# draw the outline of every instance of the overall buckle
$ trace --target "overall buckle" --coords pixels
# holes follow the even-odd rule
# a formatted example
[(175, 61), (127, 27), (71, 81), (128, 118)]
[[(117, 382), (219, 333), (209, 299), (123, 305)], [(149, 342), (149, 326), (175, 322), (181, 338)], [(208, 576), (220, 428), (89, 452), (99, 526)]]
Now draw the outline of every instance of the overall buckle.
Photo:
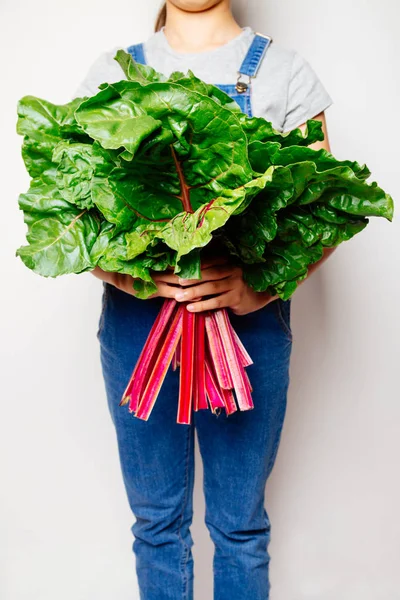
[(243, 74), (239, 72), (238, 73), (238, 78), (236, 83), (235, 88), (238, 93), (243, 93), (247, 91), (250, 85), (251, 79), (250, 75), (249, 77), (248, 75), (248, 80), (247, 82), (242, 80)]

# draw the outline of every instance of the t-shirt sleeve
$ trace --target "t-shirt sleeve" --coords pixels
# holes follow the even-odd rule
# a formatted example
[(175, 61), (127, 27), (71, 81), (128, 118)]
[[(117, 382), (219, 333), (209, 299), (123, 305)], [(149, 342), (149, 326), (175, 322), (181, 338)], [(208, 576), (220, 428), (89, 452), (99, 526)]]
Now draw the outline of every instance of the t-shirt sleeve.
[(114, 60), (114, 57), (118, 48), (112, 50), (101, 54), (90, 67), (85, 77), (76, 90), (73, 97), (77, 97), (90, 96), (94, 95), (99, 91), (98, 88), (100, 84), (105, 82), (110, 83), (114, 83), (121, 80), (125, 77), (120, 65)]
[(315, 116), (329, 107), (334, 102), (326, 90), (316, 73), (307, 60), (295, 51), (291, 68), (291, 73), (288, 86), (288, 93), (286, 113), (283, 128), (284, 132), (289, 131), (304, 123), (307, 119), (311, 119)]

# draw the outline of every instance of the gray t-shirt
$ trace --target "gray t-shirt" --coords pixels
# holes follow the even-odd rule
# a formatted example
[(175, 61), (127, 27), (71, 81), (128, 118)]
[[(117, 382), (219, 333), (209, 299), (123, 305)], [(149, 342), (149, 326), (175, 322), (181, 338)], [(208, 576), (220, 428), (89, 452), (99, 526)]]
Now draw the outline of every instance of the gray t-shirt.
[[(271, 122), (278, 131), (285, 132), (291, 130), (325, 110), (334, 102), (308, 61), (295, 50), (282, 47), (273, 41), (267, 51), (256, 77), (252, 83), (252, 106), (254, 115), (262, 117)], [(255, 33), (250, 27), (244, 27), (241, 33), (230, 41), (214, 50), (197, 53), (179, 53), (172, 49), (168, 42), (163, 30), (151, 35), (144, 45), (144, 50), (147, 63), (156, 70), (168, 76), (174, 71), (186, 72), (190, 69), (200, 79), (213, 84), (236, 84), (237, 73)], [(76, 96), (94, 95), (100, 83), (106, 82), (113, 83), (124, 78), (123, 72), (114, 58), (117, 48), (113, 48), (101, 55), (94, 63), (77, 91)]]

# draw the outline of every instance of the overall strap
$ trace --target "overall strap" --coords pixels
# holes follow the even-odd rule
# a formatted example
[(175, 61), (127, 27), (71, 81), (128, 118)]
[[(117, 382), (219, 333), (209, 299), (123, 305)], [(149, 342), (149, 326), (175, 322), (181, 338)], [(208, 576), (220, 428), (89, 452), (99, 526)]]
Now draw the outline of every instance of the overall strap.
[(144, 47), (143, 43), (139, 43), (131, 46), (127, 48), (128, 53), (130, 54), (135, 61), (141, 64), (146, 65), (146, 61), (144, 51)]
[[(247, 90), (250, 80), (256, 76), (259, 68), (269, 46), (273, 42), (272, 37), (256, 33), (238, 72), (238, 79), (236, 84), (236, 88), (239, 93), (243, 93)], [(248, 77), (248, 82), (246, 83), (240, 79), (243, 75)]]

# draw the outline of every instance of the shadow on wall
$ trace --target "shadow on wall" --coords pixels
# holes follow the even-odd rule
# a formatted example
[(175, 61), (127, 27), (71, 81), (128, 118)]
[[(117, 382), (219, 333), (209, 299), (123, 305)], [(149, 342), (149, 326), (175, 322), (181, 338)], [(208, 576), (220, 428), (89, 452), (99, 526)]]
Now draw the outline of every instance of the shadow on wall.
[(243, 26), (247, 25), (247, 10), (246, 10), (248, 6), (249, 0), (232, 0), (232, 7), (233, 13), (235, 17), (239, 24)]

